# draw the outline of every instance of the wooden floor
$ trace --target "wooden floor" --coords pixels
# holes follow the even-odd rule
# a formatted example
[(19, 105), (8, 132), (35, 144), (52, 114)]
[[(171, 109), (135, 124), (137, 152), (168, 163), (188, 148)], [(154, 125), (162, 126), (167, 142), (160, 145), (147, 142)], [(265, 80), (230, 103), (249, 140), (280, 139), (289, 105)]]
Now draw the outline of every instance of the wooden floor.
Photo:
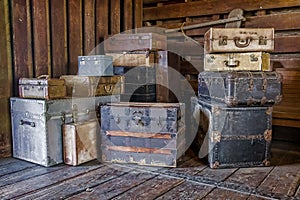
[(63, 164), (56, 166), (47, 168), (24, 161), (12, 158), (0, 159), (0, 199), (104, 199), (215, 199), (300, 199), (300, 147), (292, 147), (279, 143), (272, 146), (272, 166), (268, 167), (248, 168), (216, 169), (211, 169), (197, 159), (193, 153), (189, 152), (182, 160), (179, 167), (175, 168), (169, 168), (147, 167), (132, 165), (110, 164), (103, 164), (93, 161), (77, 167), (71, 167)]

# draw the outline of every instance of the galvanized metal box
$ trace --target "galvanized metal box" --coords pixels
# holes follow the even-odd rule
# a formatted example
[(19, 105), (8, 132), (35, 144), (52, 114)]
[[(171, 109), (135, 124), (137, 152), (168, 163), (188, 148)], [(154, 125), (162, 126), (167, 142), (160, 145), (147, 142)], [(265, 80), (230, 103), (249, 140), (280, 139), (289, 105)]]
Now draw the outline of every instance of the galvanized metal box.
[(207, 158), (210, 168), (216, 168), (239, 167), (270, 166), (270, 147), (272, 139), (272, 107), (228, 107), (218, 104), (209, 104), (199, 100), (196, 98), (192, 98), (192, 108), (193, 112), (192, 117), (193, 126), (193, 131), (198, 131), (194, 143), (198, 148), (199, 154), (199, 158)]
[(108, 102), (120, 102), (120, 95), (115, 95), (113, 96), (108, 96), (89, 98), (75, 98), (51, 100), (46, 100), (28, 99), (12, 97), (10, 100), (13, 148), (13, 157), (25, 160), (48, 167), (63, 162), (62, 139), (62, 126), (64, 123), (79, 122), (100, 117), (99, 108), (100, 105)]
[(83, 76), (112, 76), (113, 74), (113, 60), (112, 56), (102, 55), (91, 55), (89, 56), (78, 56), (78, 75)]

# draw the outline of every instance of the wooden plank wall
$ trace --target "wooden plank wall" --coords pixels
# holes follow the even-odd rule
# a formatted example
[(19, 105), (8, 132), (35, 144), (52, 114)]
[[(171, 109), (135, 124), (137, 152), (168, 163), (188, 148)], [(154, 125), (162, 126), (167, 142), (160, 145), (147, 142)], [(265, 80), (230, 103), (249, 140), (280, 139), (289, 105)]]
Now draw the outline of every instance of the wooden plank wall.
[(0, 132), (0, 157), (10, 155), (11, 147), (10, 118), (8, 101), (10, 96), (18, 96), (18, 79), (21, 77), (37, 77), (41, 75), (49, 75), (56, 78), (68, 74), (77, 74), (77, 68), (78, 56), (83, 55), (87, 55), (109, 35), (119, 33), (127, 30), (142, 27), (143, 2), (139, 0), (34, 0), (0, 0), (0, 25), (2, 32), (0, 36), (0, 49), (1, 47), (0, 62), (0, 107), (2, 111), (5, 111), (5, 115), (1, 115)]
[[(175, 0), (170, 1), (158, 0), (144, 0), (144, 12), (143, 19), (145, 24), (155, 27), (172, 28), (179, 28), (182, 24), (189, 25), (217, 20), (227, 18), (230, 11), (236, 8), (240, 8), (244, 10), (244, 16), (247, 20), (242, 23), (242, 27), (251, 28), (269, 28), (273, 27), (275, 30), (275, 50), (271, 54), (271, 62), (273, 66), (273, 70), (276, 70), (283, 75), (283, 98), (282, 103), (274, 107), (273, 120), (274, 125), (295, 127), (300, 128), (300, 103), (299, 99), (300, 77), (300, 0), (289, 0), (291, 1), (279, 0), (275, 1), (269, 0), (264, 1), (256, 0), (251, 1), (237, 0), (233, 0), (229, 5), (227, 1), (221, 0), (212, 0), (208, 1), (194, 0)], [(185, 34), (191, 37), (203, 46), (203, 34), (211, 27), (224, 27), (224, 24), (207, 27), (194, 29), (185, 31)], [(198, 71), (190, 70), (191, 74)]]

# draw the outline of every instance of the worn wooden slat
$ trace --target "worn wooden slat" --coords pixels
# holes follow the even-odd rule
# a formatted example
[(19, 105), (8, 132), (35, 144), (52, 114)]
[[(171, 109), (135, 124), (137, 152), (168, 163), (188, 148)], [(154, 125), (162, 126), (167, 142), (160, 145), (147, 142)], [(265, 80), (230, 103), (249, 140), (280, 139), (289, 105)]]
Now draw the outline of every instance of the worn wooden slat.
[(274, 125), (287, 127), (291, 127), (300, 128), (300, 122), (299, 120), (295, 120), (291, 119), (292, 120), (287, 119), (273, 118), (272, 123)]
[[(32, 167), (19, 170), (17, 171), (12, 174), (7, 174), (3, 176), (1, 176), (0, 187), (6, 186), (12, 184), (22, 181), (27, 180), (31, 178), (54, 172), (63, 168), (67, 166), (63, 165), (61, 165), (52, 167), (44, 168), (46, 167), (38, 166), (37, 165)], [(22, 165), (22, 163), (18, 163), (21, 165)]]
[(106, 166), (102, 165), (101, 167), (95, 170), (86, 173), (81, 176), (78, 176), (60, 183), (47, 187), (44, 189), (37, 192), (30, 194), (32, 195), (27, 195), (20, 199), (37, 199), (35, 200), (42, 199), (40, 200), (46, 199), (50, 200), (51, 199), (55, 200), (56, 199), (71, 197), (72, 196), (82, 192), (89, 191), (88, 193), (92, 193), (93, 189), (92, 188), (102, 184), (108, 181), (116, 178), (124, 174), (129, 169), (121, 168), (114, 168), (110, 166)]
[(11, 156), (11, 130), (10, 113), (9, 98), (7, 97), (0, 97), (0, 108), (2, 112), (1, 111), (0, 119), (1, 123), (0, 128), (0, 158), (3, 157), (7, 157)]
[(188, 200), (197, 199), (201, 199), (207, 195), (214, 187), (206, 185), (204, 185), (192, 182), (187, 181), (172, 189), (163, 195), (156, 199), (159, 199), (157, 200), (168, 199), (190, 199)]
[(279, 36), (275, 37), (275, 41), (274, 42), (275, 46), (274, 53), (284, 53), (299, 52), (300, 50), (300, 35), (291, 35), (289, 36)]
[(207, 182), (211, 182), (216, 183), (221, 182), (223, 181), (234, 173), (237, 169), (238, 168), (233, 168), (218, 170), (209, 168), (205, 168), (205, 169), (195, 175), (195, 180), (207, 180)]
[(34, 72), (35, 72), (34, 76), (37, 77), (41, 75), (51, 75), (51, 58), (50, 41), (49, 8), (49, 4), (48, 0), (32, 0), (32, 18), (33, 24), (32, 22), (33, 30), (33, 43)]
[(14, 94), (17, 95), (18, 93), (18, 82), (19, 78), (24, 77), (33, 77), (33, 70), (32, 47), (31, 31), (30, 10), (30, 0), (11, 0), (12, 10), (12, 18), (13, 46), (12, 44), (14, 57), (13, 56), (14, 74), (14, 78), (13, 82), (14, 90)]
[[(96, 45), (98, 45), (108, 36), (109, 32), (108, 33), (109, 23), (109, 12), (108, 14), (109, 8), (109, 1), (107, 0), (96, 0)], [(97, 53), (99, 54), (101, 50), (103, 51), (103, 49), (98, 49), (97, 48)]]
[(10, 174), (24, 169), (36, 166), (35, 164), (29, 162), (23, 161), (18, 161), (20, 162), (15, 162), (5, 165), (1, 166), (0, 176), (7, 175), (5, 174)]
[(184, 181), (183, 179), (179, 179), (168, 177), (162, 176), (158, 176), (154, 178), (147, 181), (141, 185), (138, 186), (115, 198), (116, 199), (154, 199), (160, 196), (171, 189), (183, 183)]
[(206, 196), (204, 197), (207, 199), (237, 199), (241, 200), (243, 199), (247, 200), (250, 195), (248, 195), (241, 193), (233, 191), (217, 188), (210, 193)]
[(84, 5), (83, 3), (84, 9), (84, 40), (84, 44), (83, 55), (89, 55), (95, 47), (95, 5), (95, 0), (84, 0)]
[(69, 10), (68, 11), (69, 15), (68, 16), (68, 26), (69, 24), (68, 31), (69, 43), (68, 47), (69, 51), (69, 69), (68, 71), (70, 75), (76, 75), (78, 71), (78, 56), (79, 56), (83, 55), (82, 26), (82, 0), (69, 0), (68, 2), (68, 6)]
[(70, 199), (110, 199), (127, 191), (143, 183), (148, 180), (153, 178), (155, 175), (152, 174), (135, 171), (134, 171), (129, 172), (129, 173), (109, 181), (95, 187), (90, 190), (92, 191), (87, 191), (71, 197)]
[(132, 29), (133, 27), (133, 6), (132, 2), (135, 0), (124, 0), (124, 7), (123, 12), (124, 10), (123, 25), (123, 31), (128, 31)]
[(120, 7), (120, 0), (111, 0), (110, 3), (110, 23), (111, 27), (110, 34), (113, 35), (120, 33), (121, 26), (120, 21), (121, 21), (120, 16), (121, 18), (120, 12), (121, 8)]
[(20, 160), (10, 157), (6, 157), (8, 158), (1, 158), (0, 161), (0, 168), (2, 165), (6, 165), (14, 162), (16, 162)]
[(134, 9), (133, 7), (134, 15), (134, 28), (141, 28), (143, 25), (143, 0), (133, 0), (134, 2)]
[(51, 27), (51, 43), (52, 73), (52, 77), (57, 78), (61, 76), (61, 75), (65, 75), (68, 74), (68, 63), (67, 40), (67, 17), (66, 0), (52, 0), (50, 1)]
[(52, 184), (61, 182), (67, 179), (81, 175), (86, 173), (92, 170), (94, 170), (100, 167), (99, 165), (95, 165), (91, 166), (70, 167), (63, 169), (62, 169), (49, 174), (46, 174), (32, 178), (28, 180), (24, 180), (1, 188), (0, 198), (3, 199), (11, 199), (31, 192), (35, 192), (40, 189), (47, 187)]
[(259, 0), (248, 1), (246, 2), (243, 0), (235, 0), (230, 4), (226, 4), (228, 3), (224, 1), (214, 0), (209, 1), (196, 1), (184, 3), (180, 3), (162, 6), (163, 7), (156, 7), (144, 8), (144, 21), (157, 20), (176, 18), (198, 16), (204, 15), (221, 14), (228, 13), (232, 10), (236, 8), (240, 8), (246, 11), (249, 11), (265, 9), (271, 9), (289, 7), (298, 6), (300, 5), (299, 1), (295, 0), (285, 1), (286, 0), (268, 1), (263, 2)]

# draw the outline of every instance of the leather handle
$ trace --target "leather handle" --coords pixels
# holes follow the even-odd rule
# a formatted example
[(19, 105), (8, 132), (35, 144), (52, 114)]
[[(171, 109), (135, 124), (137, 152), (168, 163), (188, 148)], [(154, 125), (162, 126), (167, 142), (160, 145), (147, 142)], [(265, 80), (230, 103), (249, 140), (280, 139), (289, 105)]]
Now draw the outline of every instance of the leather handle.
[(234, 37), (233, 39), (236, 46), (236, 47), (240, 48), (244, 48), (248, 46), (249, 46), (249, 45), (252, 40), (252, 38), (250, 37), (245, 38), (247, 39), (242, 39), (239, 37)]
[[(110, 85), (104, 85), (104, 89), (106, 93), (108, 93), (112, 92), (113, 87), (110, 83)], [(109, 87), (108, 88), (108, 86), (109, 86)]]

